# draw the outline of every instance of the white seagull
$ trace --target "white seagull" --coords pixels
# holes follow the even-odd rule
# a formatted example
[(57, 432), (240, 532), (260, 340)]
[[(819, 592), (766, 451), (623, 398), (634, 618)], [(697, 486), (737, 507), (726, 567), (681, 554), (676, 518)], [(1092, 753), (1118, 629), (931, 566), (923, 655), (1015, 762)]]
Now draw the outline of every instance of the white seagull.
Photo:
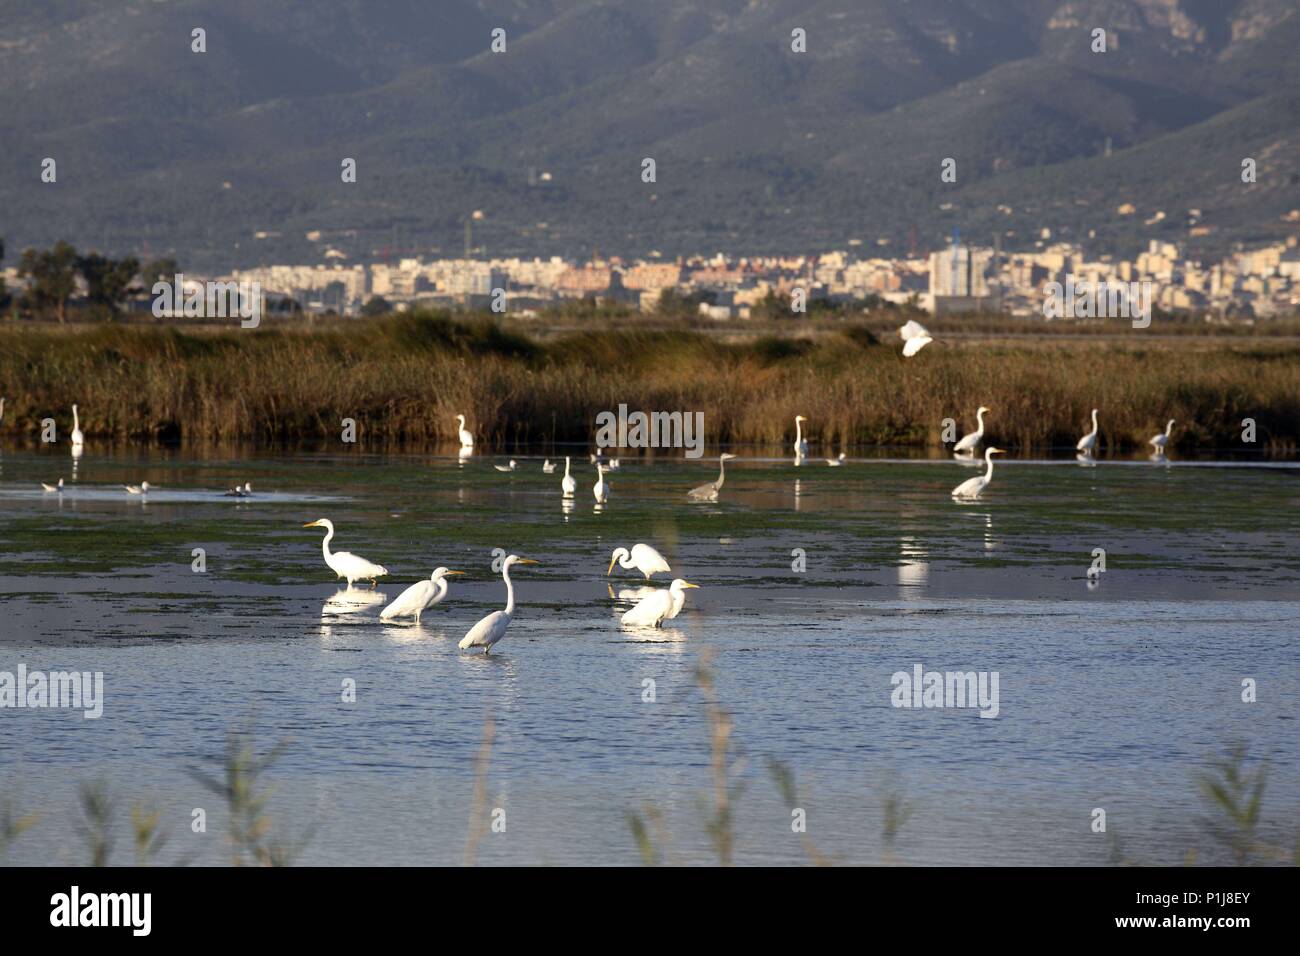
[(517, 460), (511, 459), (508, 465), (495, 465), (494, 467), (500, 472), (513, 472), (517, 466)]
[(542, 466), (543, 473), (550, 474), (554, 472), (555, 468), (555, 464), (546, 459)]
[(57, 484), (53, 485), (42, 482), (41, 485), (45, 493), (49, 493), (62, 492), (64, 485), (64, 479), (59, 478)]
[(151, 487), (148, 481), (143, 481), (139, 486), (127, 484), (122, 487), (131, 495), (143, 495), (147, 494)]

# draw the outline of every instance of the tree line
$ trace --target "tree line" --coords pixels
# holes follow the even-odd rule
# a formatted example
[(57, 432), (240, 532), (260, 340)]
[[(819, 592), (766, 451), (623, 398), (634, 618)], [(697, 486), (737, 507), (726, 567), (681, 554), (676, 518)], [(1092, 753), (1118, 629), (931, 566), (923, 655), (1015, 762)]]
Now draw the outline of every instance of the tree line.
[[(143, 264), (133, 255), (116, 260), (97, 252), (79, 253), (72, 244), (61, 240), (48, 249), (25, 248), (17, 262), (17, 275), (25, 281), (25, 288), (11, 295), (0, 276), (0, 308), (35, 316), (54, 314), (60, 323), (66, 322), (68, 303), (84, 292), (84, 300), (96, 317), (111, 318), (119, 314), (127, 299), (133, 294), (148, 292), (157, 281), (171, 281), (180, 270), (175, 258), (163, 257)], [(5, 243), (0, 238), (0, 264), (5, 260)]]

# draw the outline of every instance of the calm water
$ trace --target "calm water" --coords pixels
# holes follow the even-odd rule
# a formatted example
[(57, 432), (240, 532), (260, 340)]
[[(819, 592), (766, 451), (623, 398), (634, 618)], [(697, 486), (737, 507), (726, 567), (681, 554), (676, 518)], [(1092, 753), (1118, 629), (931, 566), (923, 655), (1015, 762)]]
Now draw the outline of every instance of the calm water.
[[(98, 780), (109, 788), (120, 829), (114, 861), (130, 862), (129, 808), (136, 800), (160, 809), (169, 836), (161, 861), (225, 862), (224, 810), (188, 771), (215, 768), (229, 729), (251, 722), (261, 746), (290, 742), (268, 774), (275, 833), (308, 837), (301, 864), (429, 864), (462, 860), (485, 714), (496, 718), (483, 813), (502, 808), (506, 831), (482, 836), (480, 862), (634, 864), (640, 859), (627, 814), (657, 810), (670, 862), (709, 862), (710, 729), (695, 670), (709, 647), (720, 700), (735, 719), (736, 857), (743, 862), (807, 862), (768, 759), (792, 769), (812, 844), (843, 862), (1106, 864), (1116, 836), (1127, 858), (1160, 864), (1223, 859), (1202, 822), (1195, 775), (1234, 742), (1269, 765), (1264, 835), (1285, 847), (1294, 841), (1300, 765), (1295, 718), (1300, 708), (1300, 468), (1009, 461), (981, 503), (954, 505), (947, 492), (976, 471), (951, 461), (856, 461), (842, 468), (750, 457), (731, 463), (720, 504), (688, 504), (684, 491), (716, 476), (716, 463), (625, 463), (604, 510), (592, 506), (594, 471), (581, 455), (578, 499), (566, 510), (554, 475), (526, 456), (512, 475), (492, 470), (499, 458), (284, 455), (227, 461), (162, 452), (93, 452), (72, 469), (66, 455), (7, 452), (0, 460), (0, 669), (103, 671), (106, 703), (98, 721), (71, 710), (0, 709), (0, 803), (42, 818), (8, 848), (7, 863), (82, 863), (78, 786)], [(641, 541), (658, 546), (680, 575), (703, 586), (661, 633), (625, 632), (617, 624), (637, 572), (604, 574), (612, 548)], [(892, 673), (923, 668), (999, 672), (999, 716), (981, 720), (976, 710), (891, 707)], [(519, 610), (492, 659), (457, 651), (456, 642), (478, 618), (504, 604), (504, 586), (489, 567), (497, 546), (543, 562), (514, 572)], [(468, 571), (419, 627), (380, 625), (378, 608), (439, 564)], [(376, 595), (343, 592), (322, 560), (316, 517), (336, 522), (335, 550), (351, 550), (390, 568)], [(891, 848), (883, 837), (884, 803), (901, 797), (912, 812)], [(1092, 588), (1086, 575), (1096, 548), (1105, 549), (1106, 571)], [(159, 487), (141, 501), (116, 486), (145, 479)], [(222, 498), (221, 489), (251, 479), (253, 500)], [(1109, 836), (1089, 832), (1092, 808), (1107, 809)], [(190, 832), (194, 807), (208, 811), (208, 833)], [(1244, 677), (1258, 681), (1258, 703), (1240, 701)], [(63, 496), (42, 494), (38, 483), (66, 477)], [(207, 572), (192, 571), (193, 548), (206, 549)], [(356, 703), (341, 701), (344, 680), (356, 681)], [(807, 571), (791, 570), (801, 548)]]

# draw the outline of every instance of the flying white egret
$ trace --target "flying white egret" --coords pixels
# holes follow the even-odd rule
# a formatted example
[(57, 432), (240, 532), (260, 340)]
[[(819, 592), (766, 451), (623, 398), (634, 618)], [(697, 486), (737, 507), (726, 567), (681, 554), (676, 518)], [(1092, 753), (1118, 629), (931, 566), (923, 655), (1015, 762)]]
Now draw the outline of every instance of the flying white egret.
[(1168, 421), (1165, 431), (1156, 435), (1149, 439), (1149, 443), (1154, 447), (1156, 453), (1161, 454), (1165, 452), (1175, 420), (1172, 419)]
[(622, 625), (660, 627), (664, 620), (674, 618), (680, 613), (685, 601), (685, 590), (700, 587), (679, 578), (673, 580), (669, 588), (657, 591), (641, 600), (621, 617)]
[(602, 463), (597, 462), (596, 466), (598, 473), (598, 479), (593, 488), (593, 493), (596, 501), (602, 504), (607, 502), (610, 494), (611, 488), (610, 484), (604, 480), (604, 467)]
[(846, 453), (841, 452), (836, 459), (826, 459), (827, 466), (836, 467), (843, 466), (846, 458)]
[(148, 481), (143, 481), (139, 486), (127, 484), (122, 487), (131, 495), (143, 495), (147, 494), (151, 487)]
[(722, 453), (719, 458), (720, 470), (719, 477), (714, 481), (699, 486), (689, 491), (688, 496), (694, 499), (711, 501), (716, 500), (725, 480), (725, 461), (737, 457), (732, 453)]
[(642, 572), (648, 581), (654, 573), (672, 573), (665, 558), (654, 548), (643, 543), (638, 543), (633, 546), (630, 552), (625, 548), (620, 547), (614, 550), (607, 572), (608, 577), (616, 562), (622, 568), (627, 569), (634, 568)]
[(546, 459), (542, 466), (543, 473), (550, 474), (554, 472), (555, 468), (555, 464)]
[(1097, 418), (1098, 410), (1094, 408), (1091, 413), (1092, 430), (1083, 436), (1079, 441), (1076, 446), (1077, 451), (1091, 455), (1094, 450), (1097, 443), (1098, 433), (1098, 423)]
[(794, 452), (797, 458), (802, 458), (807, 456), (809, 448), (808, 443), (802, 436), (802, 423), (808, 420), (803, 415), (797, 415), (795, 419), (796, 427), (796, 439), (794, 445)]
[(976, 430), (962, 437), (953, 448), (954, 453), (973, 452), (983, 439), (984, 429), (983, 415), (991, 410), (981, 405), (977, 411), (978, 426)]
[(329, 519), (319, 519), (303, 525), (304, 528), (323, 527), (328, 531), (321, 544), (325, 562), (341, 578), (346, 578), (349, 589), (357, 579), (370, 579), (372, 586), (377, 586), (376, 578), (388, 574), (387, 569), (349, 552), (331, 552), (329, 545), (335, 533), (335, 527)]
[(459, 424), (458, 433), (461, 448), (472, 448), (474, 444), (473, 434), (465, 427), (466, 421), (464, 414), (456, 415)]
[(422, 612), (438, 604), (447, 595), (449, 586), (444, 577), (451, 575), (462, 575), (466, 572), (439, 567), (432, 572), (430, 579), (420, 581), (407, 588), (392, 602), (381, 611), (380, 616), (381, 620), (389, 620), (396, 617), (414, 615), (416, 625), (420, 622)]
[(923, 347), (934, 340), (926, 329), (914, 320), (910, 320), (897, 330), (905, 342), (902, 353), (904, 357), (911, 357), (918, 353)]
[(953, 498), (962, 499), (977, 499), (987, 487), (991, 481), (993, 470), (992, 454), (1003, 453), (1002, 449), (991, 447), (986, 450), (984, 458), (988, 469), (984, 475), (971, 478), (957, 486), (951, 493)]
[(59, 478), (57, 484), (53, 485), (42, 482), (41, 485), (45, 493), (62, 492), (64, 485), (64, 479)]
[(521, 557), (512, 554), (506, 558), (502, 565), (502, 576), (507, 588), (507, 603), (504, 610), (494, 612), (481, 619), (462, 639), (457, 646), (463, 651), (476, 646), (485, 647), (485, 655), (490, 655), (491, 648), (503, 638), (512, 619), (515, 607), (514, 591), (509, 571), (514, 564), (539, 564), (535, 560)]
[(75, 403), (72, 407), (74, 418), (74, 427), (71, 436), (71, 443), (74, 448), (80, 448), (84, 443), (84, 435), (79, 426), (78, 406)]
[(576, 480), (570, 475), (570, 458), (566, 455), (565, 462), (565, 472), (561, 483), (563, 498), (572, 498), (576, 491)]
[(516, 469), (517, 463), (515, 459), (511, 459), (508, 465), (495, 465), (494, 467), (500, 472), (512, 472)]

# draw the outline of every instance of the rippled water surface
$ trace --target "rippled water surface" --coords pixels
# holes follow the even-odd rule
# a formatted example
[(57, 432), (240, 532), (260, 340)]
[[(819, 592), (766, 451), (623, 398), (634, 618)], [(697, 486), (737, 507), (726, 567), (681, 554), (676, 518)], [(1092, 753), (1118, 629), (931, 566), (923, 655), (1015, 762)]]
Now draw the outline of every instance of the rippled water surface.
[[(13, 810), (41, 815), (8, 849), (7, 863), (83, 862), (78, 787), (106, 785), (120, 829), (115, 860), (130, 862), (130, 805), (158, 807), (168, 836), (161, 861), (226, 862), (225, 811), (190, 771), (217, 769), (228, 729), (251, 724), (262, 747), (289, 742), (267, 775), (275, 833), (305, 840), (299, 863), (418, 864), (462, 861), (486, 714), (495, 722), (481, 815), (500, 808), (506, 830), (483, 834), (477, 857), (485, 863), (638, 863), (629, 813), (651, 820), (652, 841), (671, 863), (716, 860), (709, 834), (711, 730), (697, 669), (708, 647), (719, 701), (732, 716), (735, 853), (740, 862), (804, 862), (822, 852), (841, 862), (1103, 864), (1116, 857), (1159, 863), (1218, 859), (1195, 782), (1210, 760), (1237, 742), (1269, 766), (1264, 835), (1283, 846), (1294, 840), (1300, 767), (1295, 718), (1300, 709), (1300, 468), (1201, 464), (1006, 462), (982, 502), (955, 505), (947, 492), (976, 470), (951, 461), (850, 461), (844, 468), (749, 457), (731, 463), (720, 503), (688, 503), (685, 491), (716, 476), (715, 463), (625, 461), (603, 510), (591, 498), (594, 469), (581, 457), (578, 498), (567, 507), (537, 457), (502, 475), (489, 457), (277, 455), (232, 461), (158, 452), (91, 452), (76, 464), (59, 455), (6, 452), (0, 463), (0, 669), (103, 671), (103, 717), (89, 721), (73, 710), (0, 709), (0, 788)], [(604, 577), (612, 549), (644, 540), (660, 548), (678, 574), (702, 586), (662, 632), (624, 631), (617, 621), (640, 583), (632, 570)], [(998, 672), (998, 712), (891, 707), (891, 674), (923, 669)], [(504, 586), (490, 568), (494, 547), (540, 560), (514, 572), (519, 610), (492, 658), (457, 651), (456, 642), (477, 619), (504, 604)], [(379, 607), (439, 564), (469, 572), (418, 627), (380, 624)], [(322, 516), (339, 526), (335, 544), (388, 567), (377, 591), (342, 589), (322, 560), (319, 531), (300, 526)], [(911, 808), (894, 840), (886, 840), (887, 804)], [(778, 785), (770, 760), (794, 772), (794, 805)], [(222, 489), (252, 480), (253, 499), (223, 498)], [(809, 844), (791, 829), (793, 807), (806, 811)], [(1105, 807), (1109, 833), (1090, 833), (1091, 812)], [(193, 808), (209, 812), (208, 833), (191, 832)], [(119, 487), (146, 479), (157, 488), (140, 498)], [(1242, 679), (1257, 681), (1258, 702), (1242, 703)], [(1089, 584), (1095, 549), (1105, 550), (1105, 571)], [(63, 476), (64, 494), (43, 494), (38, 483)], [(356, 681), (356, 702), (342, 701), (345, 681)], [(206, 554), (206, 572), (192, 570), (196, 548)]]

